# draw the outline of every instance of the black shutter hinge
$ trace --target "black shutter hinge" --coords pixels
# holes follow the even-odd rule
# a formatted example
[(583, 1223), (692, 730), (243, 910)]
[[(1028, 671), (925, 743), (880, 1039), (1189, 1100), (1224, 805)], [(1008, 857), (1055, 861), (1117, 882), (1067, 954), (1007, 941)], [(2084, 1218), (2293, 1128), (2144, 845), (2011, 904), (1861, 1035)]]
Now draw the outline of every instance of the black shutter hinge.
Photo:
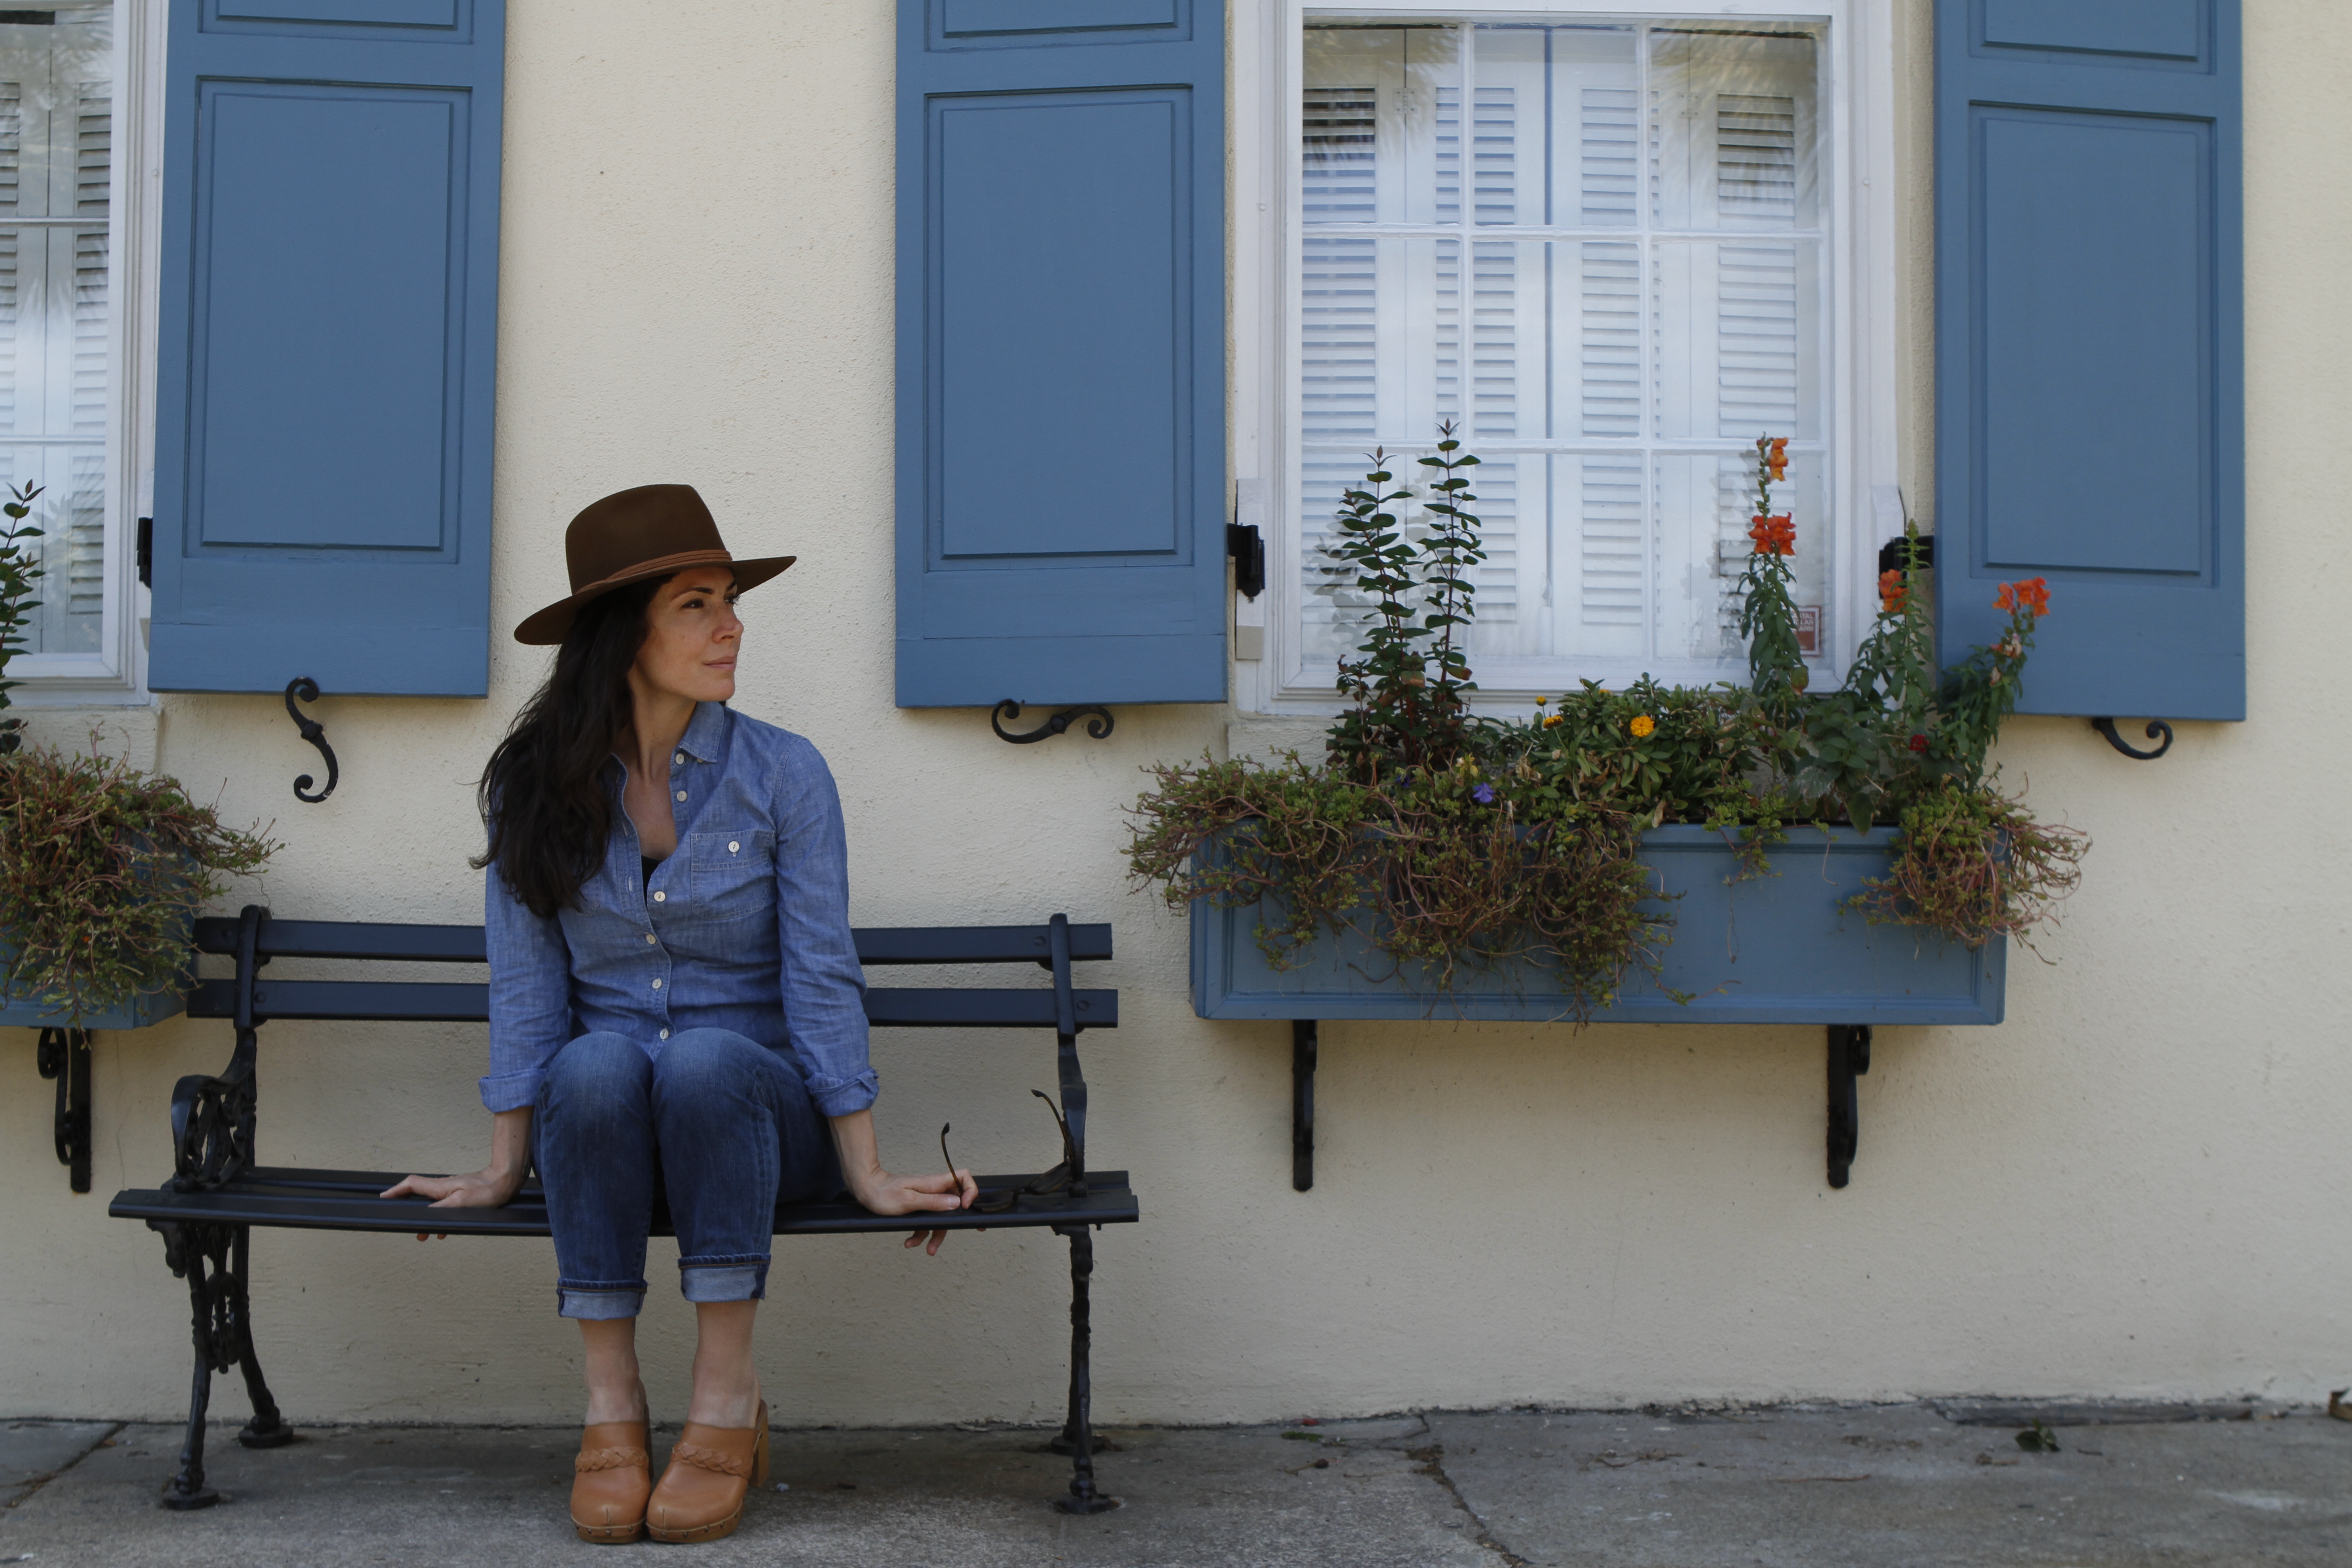
[(135, 563), (137, 579), (141, 585), (152, 588), (153, 542), (153, 518), (142, 517), (136, 521), (135, 545)]
[(1265, 556), (1264, 540), (1259, 528), (1253, 524), (1229, 523), (1226, 530), (1227, 553), (1234, 562), (1235, 586), (1246, 598), (1254, 600), (1264, 591), (1265, 584)]
[[(1905, 538), (1898, 537), (1884, 542), (1878, 555), (1878, 568), (1881, 573), (1905, 570)], [(1923, 534), (1918, 537), (1920, 568), (1933, 568), (1935, 564), (1935, 535)]]

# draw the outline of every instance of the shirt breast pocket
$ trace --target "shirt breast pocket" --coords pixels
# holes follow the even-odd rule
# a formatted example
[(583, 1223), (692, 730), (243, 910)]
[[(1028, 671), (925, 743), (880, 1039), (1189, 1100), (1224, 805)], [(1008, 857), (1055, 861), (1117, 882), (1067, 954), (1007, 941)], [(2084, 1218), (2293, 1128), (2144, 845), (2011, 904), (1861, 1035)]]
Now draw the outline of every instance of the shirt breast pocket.
[(696, 916), (702, 920), (719, 922), (742, 920), (769, 913), (775, 902), (773, 877), (774, 834), (767, 829), (690, 834), (688, 843), (691, 890)]

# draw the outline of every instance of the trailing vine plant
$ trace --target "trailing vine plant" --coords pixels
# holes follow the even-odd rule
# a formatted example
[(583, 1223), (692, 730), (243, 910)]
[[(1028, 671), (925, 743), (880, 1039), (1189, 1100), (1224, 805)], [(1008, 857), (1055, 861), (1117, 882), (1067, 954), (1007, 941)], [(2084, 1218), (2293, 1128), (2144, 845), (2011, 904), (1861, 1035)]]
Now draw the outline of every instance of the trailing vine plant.
[(1863, 919), (1916, 926), (1969, 944), (2030, 933), (2075, 885), (2087, 840), (2078, 830), (2039, 823), (2000, 786), (1987, 758), (2003, 721), (2014, 710), (2035, 624), (2050, 608), (2043, 579), (2002, 585), (1998, 605), (2011, 616), (2003, 637), (1945, 670), (1937, 667), (1922, 537), (1907, 519), (1897, 566), (1879, 579), (1879, 609), (1839, 690), (1811, 693), (1794, 598), (1795, 514), (1773, 511), (1773, 486), (1786, 479), (1788, 440), (1760, 437), (1738, 629), (1748, 647), (1747, 686), (1664, 688), (1645, 677), (1619, 691), (1589, 681), (1521, 718), (1475, 714), (1469, 649), (1482, 549), (1470, 474), (1478, 462), (1444, 425), (1419, 495), (1377, 449), (1363, 481), (1342, 493), (1327, 574), (1355, 593), (1364, 641), (1338, 661), (1338, 688), (1349, 704), (1328, 729), (1324, 756), (1160, 764), (1134, 810), (1129, 865), (1180, 910), (1195, 898), (1260, 911), (1255, 938), (1275, 967), (1295, 966), (1318, 939), (1353, 930), (1421, 988), (1443, 994), (1468, 971), (1516, 960), (1550, 973), (1578, 1019), (1608, 1004), (1635, 971), (1655, 978), (1673, 921), (1639, 858), (1641, 831), (1670, 823), (1703, 823), (1727, 834), (1753, 875), (1790, 822), (1895, 827), (1890, 872), (1847, 902)]
[[(31, 597), (33, 584), (46, 574), (28, 541), (41, 539), (43, 531), (24, 523), (43, 487), (27, 485), (10, 489), (11, 499), (0, 507), (8, 522), (0, 531), (0, 712), (12, 706), (7, 692), (21, 683), (5, 679), (8, 662), (26, 648), (31, 614), (41, 603)], [(0, 756), (16, 752), (21, 743), (21, 719), (0, 717)]]

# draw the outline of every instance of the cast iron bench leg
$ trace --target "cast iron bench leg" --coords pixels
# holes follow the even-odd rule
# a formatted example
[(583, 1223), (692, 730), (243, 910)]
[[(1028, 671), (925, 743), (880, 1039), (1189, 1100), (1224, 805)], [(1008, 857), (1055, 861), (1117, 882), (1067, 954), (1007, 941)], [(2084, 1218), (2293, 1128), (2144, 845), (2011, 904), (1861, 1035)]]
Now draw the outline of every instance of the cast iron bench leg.
[(286, 1425), (259, 1364), (251, 1331), (249, 1292), (249, 1227), (239, 1226), (235, 1230), (233, 1281), (239, 1366), (254, 1414), (237, 1435), (239, 1445), (250, 1449), (268, 1449), (285, 1446), (294, 1440), (293, 1429)]
[(1054, 1499), (1054, 1507), (1060, 1512), (1089, 1516), (1118, 1507), (1118, 1500), (1097, 1491), (1095, 1482), (1093, 1455), (1111, 1446), (1095, 1436), (1091, 1424), (1089, 1282), (1093, 1266), (1093, 1246), (1087, 1226), (1054, 1226), (1054, 1229), (1070, 1239), (1073, 1289), (1071, 1311), (1072, 1352), (1068, 1417), (1062, 1434), (1048, 1445), (1055, 1451), (1072, 1456), (1073, 1472), (1068, 1497)]
[(239, 1434), (239, 1441), (248, 1447), (276, 1447), (293, 1438), (268, 1389), (251, 1341), (247, 1279), (249, 1256), (248, 1226), (148, 1222), (164, 1239), (168, 1266), (189, 1282), (194, 1355), (189, 1415), (179, 1472), (165, 1488), (160, 1505), (173, 1511), (209, 1508), (222, 1500), (205, 1482), (204, 1457), (212, 1376), (236, 1365), (243, 1373), (255, 1414)]

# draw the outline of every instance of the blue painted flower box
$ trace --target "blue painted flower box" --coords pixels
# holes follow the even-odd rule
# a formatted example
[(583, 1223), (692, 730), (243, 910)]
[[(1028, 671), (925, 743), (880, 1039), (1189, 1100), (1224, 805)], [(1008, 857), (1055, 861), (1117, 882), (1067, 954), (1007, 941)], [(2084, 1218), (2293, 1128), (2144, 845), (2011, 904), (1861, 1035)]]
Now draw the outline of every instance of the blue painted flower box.
[[(186, 976), (134, 998), (124, 1005), (100, 1012), (84, 1012), (78, 1026), (89, 1030), (127, 1030), (145, 1027), (184, 1013), (191, 977)], [(0, 1027), (69, 1027), (76, 1023), (63, 1005), (25, 998), (13, 992), (0, 992)], [(0, 974), (5, 973), (14, 954), (13, 950), (0, 944)]]
[[(1862, 833), (1799, 827), (1770, 852), (1768, 875), (1736, 881), (1737, 856), (1723, 836), (1704, 827), (1676, 825), (1646, 832), (1643, 858), (1653, 868), (1673, 924), (1658, 984), (1633, 972), (1614, 1005), (1592, 1013), (1593, 1022), (1832, 1025), (1998, 1024), (2003, 1017), (2007, 942), (1969, 949), (1928, 929), (1868, 923), (1840, 905), (1887, 868), (1895, 829)], [(1568, 998), (1544, 972), (1521, 963), (1459, 972), (1448, 994), (1418, 985), (1356, 931), (1318, 937), (1294, 969), (1276, 970), (1255, 943), (1259, 905), (1221, 910), (1203, 899), (1192, 906), (1192, 982), (1196, 1015), (1219, 1019), (1554, 1021), (1572, 1017)], [(1680, 1003), (1660, 986), (1696, 994)]]

